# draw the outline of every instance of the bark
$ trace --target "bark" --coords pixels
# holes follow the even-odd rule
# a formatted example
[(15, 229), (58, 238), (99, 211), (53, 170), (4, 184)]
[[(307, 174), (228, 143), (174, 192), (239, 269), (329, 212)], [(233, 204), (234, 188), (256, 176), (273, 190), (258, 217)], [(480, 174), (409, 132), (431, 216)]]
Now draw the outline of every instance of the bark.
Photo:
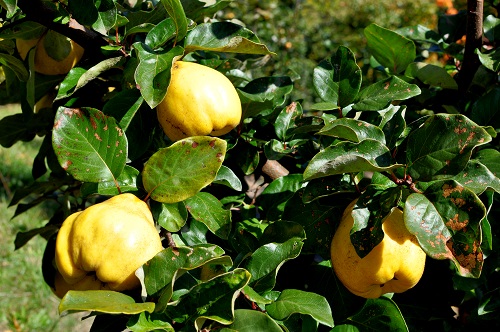
[(475, 49), (481, 49), (482, 44), (483, 26), (483, 10), (484, 0), (467, 0), (467, 16), (466, 37), (466, 41), (463, 61), (458, 78), (459, 91), (462, 95), (467, 92), (468, 89), (480, 64), (479, 58), (475, 53)]

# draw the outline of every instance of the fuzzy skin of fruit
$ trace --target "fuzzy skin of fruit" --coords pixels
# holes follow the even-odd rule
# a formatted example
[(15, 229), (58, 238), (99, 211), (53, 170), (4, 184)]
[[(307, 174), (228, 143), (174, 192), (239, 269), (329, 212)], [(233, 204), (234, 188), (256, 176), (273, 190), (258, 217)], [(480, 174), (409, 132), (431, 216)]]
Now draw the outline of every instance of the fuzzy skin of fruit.
[(165, 98), (156, 108), (159, 122), (165, 133), (171, 140), (176, 141), (187, 137), (208, 135), (215, 136), (220, 136), (229, 132), (240, 123), (242, 115), (241, 102), (235, 88), (226, 76), (214, 69), (196, 63), (180, 61), (176, 61), (172, 66), (170, 83)]
[(354, 220), (351, 213), (357, 200), (355, 200), (345, 210), (341, 221), (331, 243), (331, 259), (334, 272), (347, 289), (354, 294), (366, 298), (377, 298), (386, 293), (401, 293), (415, 286), (422, 276), (425, 265), (426, 255), (419, 245), (416, 238), (407, 230), (404, 224), (402, 211), (396, 208), (385, 218), (382, 227), (385, 234), (383, 239), (369, 254), (362, 258), (358, 256), (350, 239), (350, 233)]
[(130, 290), (139, 287), (140, 283), (134, 272), (163, 249), (160, 237), (147, 204), (132, 194), (124, 193), (113, 197), (101, 203), (93, 205), (83, 211), (74, 213), (65, 220), (58, 233), (56, 241), (55, 260), (57, 268), (68, 285), (75, 285), (94, 273), (98, 280), (111, 290), (118, 291)]
[[(77, 43), (53, 31), (50, 31), (38, 39), (32, 39), (28, 40), (16, 39), (16, 47), (22, 59), (25, 59), (30, 49), (36, 46), (35, 53), (35, 57), (34, 61), (35, 65), (35, 71), (41, 74), (48, 75), (61, 75), (66, 74), (77, 64), (84, 54), (84, 49)], [(49, 33), (58, 35), (58, 38), (64, 38), (68, 41), (56, 47), (66, 47), (67, 56), (63, 59), (56, 59), (50, 56), (46, 49), (46, 38)], [(84, 27), (72, 19), (70, 22), (70, 27), (77, 29), (84, 30)]]
[(109, 290), (108, 286), (100, 281), (95, 275), (89, 275), (85, 277), (79, 281), (73, 284), (68, 284), (60, 273), (57, 270), (54, 281), (54, 286), (50, 288), (54, 294), (58, 297), (62, 299), (66, 293), (70, 290), (77, 290), (81, 291), (86, 290)]

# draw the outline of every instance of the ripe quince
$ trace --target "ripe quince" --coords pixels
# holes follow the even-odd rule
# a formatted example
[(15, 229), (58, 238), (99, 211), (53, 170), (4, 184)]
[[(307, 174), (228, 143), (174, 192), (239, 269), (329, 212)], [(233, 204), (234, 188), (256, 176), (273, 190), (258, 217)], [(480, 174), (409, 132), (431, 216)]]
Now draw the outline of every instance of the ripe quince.
[(385, 235), (383, 239), (369, 254), (362, 258), (357, 253), (350, 239), (350, 232), (354, 222), (352, 214), (356, 201), (355, 199), (345, 210), (338, 228), (331, 243), (331, 259), (334, 272), (347, 289), (354, 294), (366, 298), (377, 298), (386, 293), (401, 293), (415, 286), (422, 276), (425, 265), (426, 255), (418, 243), (416, 238), (409, 232), (404, 224), (402, 211), (395, 207), (385, 218), (382, 227)]
[[(121, 291), (134, 289), (140, 285), (140, 281), (135, 275), (135, 271), (163, 249), (160, 236), (155, 226), (153, 218), (147, 204), (132, 194), (124, 193), (113, 197), (103, 202), (91, 206), (82, 211), (71, 214), (63, 223), (56, 238), (55, 261), (57, 269), (66, 283), (70, 285), (70, 289), (75, 289), (82, 286), (86, 278), (95, 276), (101, 284), (98, 289), (108, 289), (116, 291)], [(87, 279), (88, 289), (96, 289), (97, 284)]]
[[(84, 50), (81, 46), (72, 40), (52, 30), (49, 30), (39, 38), (26, 40), (20, 39), (16, 39), (16, 47), (23, 61), (31, 49), (35, 46), (35, 71), (42, 74), (49, 75), (60, 75), (67, 74), (78, 62), (83, 56)], [(85, 28), (73, 20), (71, 24), (74, 28), (81, 29)]]
[(229, 79), (217, 70), (196, 63), (181, 61), (177, 61), (172, 65), (170, 81), (165, 98), (156, 108), (158, 120), (166, 135), (174, 141), (193, 136), (220, 136), (229, 132), (240, 123), (242, 115), (241, 101), (235, 88)]

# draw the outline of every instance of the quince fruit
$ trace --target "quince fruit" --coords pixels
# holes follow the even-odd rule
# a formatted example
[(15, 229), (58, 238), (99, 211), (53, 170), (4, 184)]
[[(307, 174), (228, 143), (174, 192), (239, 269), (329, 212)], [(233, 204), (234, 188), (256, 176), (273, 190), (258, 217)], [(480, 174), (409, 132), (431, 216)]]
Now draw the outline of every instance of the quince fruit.
[[(55, 261), (57, 269), (70, 289), (86, 288), (91, 289), (108, 289), (116, 291), (122, 291), (134, 289), (140, 285), (140, 281), (135, 275), (135, 271), (163, 249), (160, 237), (147, 204), (132, 194), (124, 193), (113, 197), (103, 202), (91, 206), (82, 211), (71, 214), (63, 223), (56, 238)], [(101, 285), (91, 281), (94, 275)]]
[(366, 298), (377, 298), (386, 293), (401, 293), (415, 286), (422, 276), (425, 265), (426, 255), (419, 245), (416, 238), (409, 232), (404, 224), (402, 211), (395, 207), (385, 218), (382, 227), (385, 235), (383, 239), (369, 254), (360, 259), (350, 239), (350, 232), (354, 222), (352, 214), (356, 201), (355, 199), (345, 210), (338, 228), (331, 243), (331, 260), (334, 271), (338, 278), (351, 293)]
[[(66, 74), (76, 65), (83, 55), (84, 49), (78, 44), (72, 40), (52, 30), (49, 30), (39, 38), (26, 40), (20, 39), (16, 39), (16, 47), (23, 61), (31, 49), (35, 46), (35, 56), (34, 60), (35, 66), (35, 71), (41, 74), (48, 75), (61, 75)], [(85, 28), (72, 19), (70, 26), (79, 29)]]
[(52, 292), (58, 297), (62, 299), (66, 293), (70, 290), (77, 290), (81, 291), (86, 290), (109, 290), (108, 284), (103, 283), (94, 275), (89, 275), (85, 277), (79, 281), (73, 284), (69, 284), (63, 277), (60, 272), (56, 270), (55, 275), (54, 284), (51, 288)]
[(220, 136), (229, 132), (240, 123), (242, 115), (241, 102), (234, 86), (228, 78), (216, 70), (196, 63), (180, 61), (176, 61), (172, 66), (170, 83), (165, 97), (161, 103), (156, 107), (158, 120), (166, 135), (173, 141), (193, 136)]

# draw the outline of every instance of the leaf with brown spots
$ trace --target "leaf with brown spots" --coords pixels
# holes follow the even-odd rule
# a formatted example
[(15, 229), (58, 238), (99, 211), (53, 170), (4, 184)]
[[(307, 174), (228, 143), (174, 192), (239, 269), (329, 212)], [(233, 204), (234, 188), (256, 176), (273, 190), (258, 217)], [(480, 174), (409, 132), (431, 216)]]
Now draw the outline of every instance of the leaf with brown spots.
[(115, 181), (124, 169), (127, 157), (128, 145), (126, 136), (113, 118), (105, 115), (99, 110), (91, 108), (68, 108), (62, 107), (57, 110), (53, 130), (52, 144), (60, 165), (77, 180), (89, 182)]
[(450, 178), (456, 175), (462, 171), (471, 157), (472, 150), (476, 147), (490, 142), (492, 138), (484, 129), (462, 115), (436, 114), (428, 118), (423, 125), (418, 128), (411, 133), (408, 139), (406, 154), (408, 173), (415, 181), (429, 181)]
[(416, 236), (422, 248), (427, 254), (436, 259), (449, 259), (453, 261), (460, 275), (467, 277), (480, 277), (483, 263), (483, 256), (481, 248), (481, 222), (486, 214), (486, 209), (478, 197), (472, 191), (453, 180), (448, 180), (434, 183), (427, 188), (423, 194), (412, 193), (405, 202), (404, 217), (405, 223), (410, 232)]
[(178, 141), (169, 147), (161, 149), (151, 156), (144, 168), (142, 174), (142, 181), (145, 189), (150, 195), (153, 200), (164, 203), (173, 203), (181, 201), (193, 196), (205, 187), (214, 181), (225, 157), (227, 142), (219, 138), (204, 136), (195, 136)]

